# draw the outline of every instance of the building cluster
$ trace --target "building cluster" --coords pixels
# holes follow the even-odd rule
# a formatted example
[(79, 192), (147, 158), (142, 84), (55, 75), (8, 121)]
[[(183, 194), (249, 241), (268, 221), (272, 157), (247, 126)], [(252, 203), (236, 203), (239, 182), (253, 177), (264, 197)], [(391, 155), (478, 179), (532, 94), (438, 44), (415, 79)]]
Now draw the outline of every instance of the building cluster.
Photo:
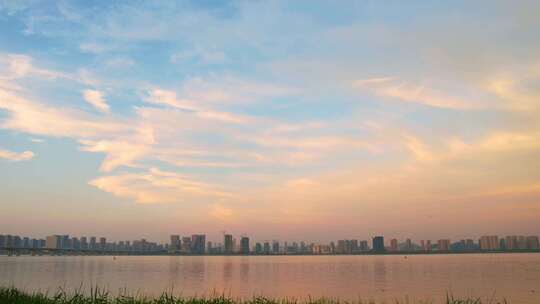
[(144, 240), (110, 242), (104, 237), (71, 237), (67, 235), (51, 235), (43, 239), (38, 239), (13, 235), (0, 235), (0, 249), (40, 249), (113, 252), (156, 252), (174, 254), (192, 254), (199, 255), (206, 254), (221, 255), (246, 254), (267, 255), (294, 254), (360, 254), (364, 253), (401, 252), (407, 253), (418, 252), (455, 252), (478, 251), (509, 251), (540, 250), (539, 236), (508, 236), (501, 238), (495, 235), (481, 236), (477, 242), (471, 239), (465, 239), (455, 242), (448, 239), (441, 239), (433, 242), (429, 240), (421, 240), (419, 244), (413, 243), (410, 238), (400, 243), (395, 237), (387, 243), (382, 235), (373, 237), (370, 244), (367, 240), (345, 239), (327, 244), (321, 244), (301, 242), (280, 242), (276, 240), (250, 243), (250, 238), (244, 235), (238, 239), (230, 234), (224, 234), (222, 242), (214, 243), (206, 240), (206, 234), (194, 234), (190, 236), (171, 235), (169, 244), (161, 244)]
[(135, 251), (139, 252), (144, 251), (152, 252), (153, 251), (161, 251), (165, 250), (165, 245), (153, 242), (149, 242), (144, 239), (131, 241), (108, 242), (105, 237), (95, 238), (97, 237), (71, 237), (68, 235), (54, 235), (48, 236), (44, 239), (36, 239), (32, 238), (8, 235), (0, 235), (0, 249), (4, 248), (19, 249), (50, 249), (55, 250), (59, 249), (64, 250), (97, 251)]
[(182, 238), (178, 235), (172, 235), (170, 243), (167, 248), (170, 253), (185, 254), (245, 254), (268, 255), (291, 254), (359, 254), (373, 252), (377, 253), (388, 252), (453, 252), (476, 251), (501, 251), (524, 250), (540, 250), (538, 236), (510, 236), (500, 239), (496, 236), (483, 236), (476, 242), (471, 239), (464, 239), (454, 243), (449, 239), (440, 239), (434, 242), (430, 240), (421, 240), (419, 244), (413, 243), (410, 238), (400, 243), (397, 239), (393, 239), (387, 244), (383, 236), (373, 237), (370, 245), (367, 240), (346, 239), (326, 244), (320, 244), (301, 242), (287, 242), (271, 241), (257, 242), (250, 246), (250, 239), (242, 235), (239, 242), (230, 234), (224, 234), (222, 243), (206, 242), (206, 248), (193, 245), (195, 239), (200, 238), (204, 239), (204, 235), (195, 235)]

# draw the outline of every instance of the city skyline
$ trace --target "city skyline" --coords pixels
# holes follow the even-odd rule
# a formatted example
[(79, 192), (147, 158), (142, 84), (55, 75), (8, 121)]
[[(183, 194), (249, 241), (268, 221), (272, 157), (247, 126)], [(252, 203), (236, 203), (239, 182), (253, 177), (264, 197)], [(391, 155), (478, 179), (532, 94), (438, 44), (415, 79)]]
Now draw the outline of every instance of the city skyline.
[(460, 252), (533, 250), (540, 251), (540, 238), (536, 235), (508, 235), (500, 237), (496, 235), (484, 235), (475, 240), (470, 238), (453, 241), (447, 238), (437, 239), (433, 242), (429, 240), (417, 240), (418, 242), (408, 238), (401, 242), (395, 238), (388, 239), (381, 235), (371, 237), (371, 241), (359, 239), (341, 239), (327, 243), (300, 240), (254, 240), (244, 233), (238, 238), (223, 231), (221, 242), (207, 239), (205, 234), (194, 234), (190, 236), (182, 236), (178, 234), (169, 235), (169, 241), (164, 243), (154, 241), (143, 238), (132, 240), (110, 240), (105, 237), (87, 236), (71, 236), (67, 234), (48, 235), (43, 239), (0, 234), (0, 250), (23, 249), (56, 249), (113, 252), (131, 251), (138, 252), (157, 252), (175, 254), (192, 254), (196, 255), (209, 254), (229, 255), (236, 254), (288, 254), (344, 254), (365, 253), (432, 252)]
[[(204, 1), (94, 2), (68, 1), (0, 1), (0, 230), (2, 234), (51, 235), (65, 230), (74, 235), (105, 235), (113, 240), (143, 238), (164, 241), (168, 232), (181, 231), (190, 236), (204, 231), (206, 240), (219, 239), (223, 230), (238, 235), (248, 233), (260, 239), (318, 240), (325, 243), (346, 236), (368, 239), (376, 235), (437, 241), (442, 236), (454, 240), (493, 235), (540, 235), (540, 31), (540, 2), (525, 0), (516, 5), (507, 1), (400, 2), (348, 1), (338, 4), (320, 1)], [(494, 244), (488, 237), (483, 244)]]

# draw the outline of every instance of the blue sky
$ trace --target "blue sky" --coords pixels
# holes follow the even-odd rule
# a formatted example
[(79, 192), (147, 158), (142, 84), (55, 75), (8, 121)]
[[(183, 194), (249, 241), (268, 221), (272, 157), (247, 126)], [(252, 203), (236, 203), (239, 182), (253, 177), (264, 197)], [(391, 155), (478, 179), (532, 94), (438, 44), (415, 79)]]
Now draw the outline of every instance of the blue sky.
[(396, 1), (201, 1), (125, 1), (0, 1), (0, 183), (0, 213), (13, 215), (0, 228), (6, 233), (47, 234), (51, 233), (102, 234), (118, 239), (145, 236), (163, 240), (170, 233), (190, 234), (203, 231), (216, 238), (223, 229), (238, 233), (248, 232), (258, 239), (284, 238), (320, 241), (342, 237), (364, 238), (381, 233), (397, 237), (430, 238), (475, 236), (487, 233), (539, 233), (540, 193), (540, 119), (540, 26), (536, 13), (540, 8), (535, 1), (523, 1), (516, 5), (501, 1), (452, 2)]

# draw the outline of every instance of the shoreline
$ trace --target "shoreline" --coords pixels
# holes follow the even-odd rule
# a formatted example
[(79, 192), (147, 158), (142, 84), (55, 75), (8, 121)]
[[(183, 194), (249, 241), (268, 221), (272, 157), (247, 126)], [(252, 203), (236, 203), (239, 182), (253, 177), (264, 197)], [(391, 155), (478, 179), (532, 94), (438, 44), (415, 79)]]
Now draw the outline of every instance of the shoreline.
[(29, 249), (18, 249), (14, 251), (4, 250), (0, 250), (0, 256), (11, 256), (15, 257), (20, 256), (202, 256), (208, 257), (217, 256), (262, 257), (269, 257), (274, 256), (278, 257), (287, 256), (402, 256), (425, 255), (456, 255), (479, 254), (511, 254), (540, 253), (540, 250), (526, 250), (504, 251), (440, 251), (426, 252), (422, 251), (400, 252), (372, 252), (350, 253), (338, 254), (340, 253), (324, 254), (298, 253), (255, 254), (199, 254), (181, 253), (159, 252), (110, 252), (88, 251), (64, 250), (53, 250), (41, 249), (37, 250)]
[(53, 293), (38, 291), (30, 292), (12, 287), (0, 287), (0, 303), (35, 304), (129, 304), (381, 304), (385, 303), (404, 304), (425, 304), (429, 303), (434, 304), (438, 303), (449, 304), (481, 304), (485, 303), (494, 304), (507, 304), (512, 303), (504, 298), (501, 300), (490, 298), (455, 297), (448, 293), (441, 299), (437, 301), (429, 300), (412, 300), (406, 295), (403, 300), (398, 299), (394, 299), (390, 301), (380, 300), (373, 300), (368, 297), (364, 298), (359, 297), (357, 300), (342, 300), (338, 297), (273, 297), (255, 296), (248, 298), (233, 297), (217, 293), (207, 296), (190, 296), (174, 295), (173, 291), (165, 291), (157, 296), (148, 296), (144, 294), (129, 294), (125, 292), (115, 295), (105, 289), (95, 288), (91, 288), (89, 294), (85, 294), (81, 288), (68, 291), (60, 288)]

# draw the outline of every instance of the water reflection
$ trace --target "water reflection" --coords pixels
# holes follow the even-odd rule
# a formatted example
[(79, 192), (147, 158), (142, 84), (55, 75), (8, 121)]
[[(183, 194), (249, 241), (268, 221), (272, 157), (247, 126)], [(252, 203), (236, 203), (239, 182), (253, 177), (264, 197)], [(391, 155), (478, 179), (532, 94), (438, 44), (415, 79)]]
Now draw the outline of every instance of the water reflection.
[(82, 282), (87, 289), (92, 285), (107, 287), (113, 292), (121, 289), (153, 295), (172, 288), (175, 292), (187, 295), (207, 295), (214, 292), (243, 297), (258, 295), (289, 297), (323, 296), (356, 299), (361, 296), (371, 299), (383, 299), (390, 301), (396, 298), (403, 299), (406, 295), (412, 299), (442, 299), (448, 290), (457, 295), (480, 296), (491, 296), (494, 292), (517, 303), (538, 303), (538, 283), (540, 279), (540, 254), (484, 254), (476, 255), (397, 256), (331, 256), (277, 257), (272, 256), (250, 257), (140, 257), (124, 256), (115, 258), (107, 257), (0, 257), (0, 285), (12, 285), (31, 290), (50, 290), (62, 286), (66, 288), (78, 288)]

